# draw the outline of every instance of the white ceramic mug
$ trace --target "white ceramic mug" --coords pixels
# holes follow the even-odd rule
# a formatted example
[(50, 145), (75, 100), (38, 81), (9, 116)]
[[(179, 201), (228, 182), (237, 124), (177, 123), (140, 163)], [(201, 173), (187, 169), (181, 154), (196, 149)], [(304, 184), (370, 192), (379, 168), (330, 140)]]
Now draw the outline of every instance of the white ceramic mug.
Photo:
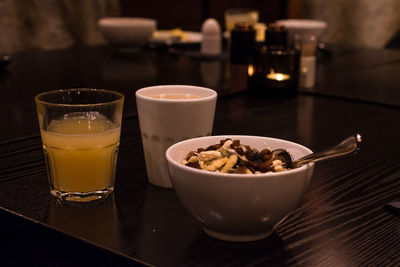
[(139, 122), (146, 165), (147, 175), (150, 183), (157, 186), (171, 188), (172, 184), (169, 176), (165, 154), (168, 147), (180, 141), (191, 138), (209, 135), (211, 134), (213, 126), (217, 94), (214, 90), (202, 87), (185, 85), (160, 85), (139, 89), (136, 93), (136, 98)]

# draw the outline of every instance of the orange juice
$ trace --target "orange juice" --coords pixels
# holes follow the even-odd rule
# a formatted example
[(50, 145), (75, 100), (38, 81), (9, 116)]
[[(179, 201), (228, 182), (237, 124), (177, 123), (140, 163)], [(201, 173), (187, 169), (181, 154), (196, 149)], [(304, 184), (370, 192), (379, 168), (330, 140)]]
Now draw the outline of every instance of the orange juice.
[(80, 193), (84, 194), (104, 190), (109, 191), (113, 190), (115, 175), (115, 169), (119, 144), (120, 134), (120, 127), (111, 122), (97, 112), (89, 112), (85, 113), (72, 113), (65, 115), (63, 119), (51, 121), (46, 130), (41, 130), (42, 141), (46, 159), (49, 175), (51, 190), (53, 194), (61, 194), (69, 192)]

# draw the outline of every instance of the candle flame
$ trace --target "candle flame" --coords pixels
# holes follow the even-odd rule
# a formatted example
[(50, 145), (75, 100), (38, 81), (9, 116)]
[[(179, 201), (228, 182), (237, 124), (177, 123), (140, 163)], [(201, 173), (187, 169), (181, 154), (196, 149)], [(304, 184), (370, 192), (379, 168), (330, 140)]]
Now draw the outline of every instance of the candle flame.
[(282, 73), (275, 73), (275, 72), (272, 68), (270, 72), (270, 73), (266, 75), (266, 78), (271, 80), (282, 81), (290, 79), (290, 75)]
[(248, 67), (248, 76), (253, 76), (254, 74), (254, 66), (250, 64)]

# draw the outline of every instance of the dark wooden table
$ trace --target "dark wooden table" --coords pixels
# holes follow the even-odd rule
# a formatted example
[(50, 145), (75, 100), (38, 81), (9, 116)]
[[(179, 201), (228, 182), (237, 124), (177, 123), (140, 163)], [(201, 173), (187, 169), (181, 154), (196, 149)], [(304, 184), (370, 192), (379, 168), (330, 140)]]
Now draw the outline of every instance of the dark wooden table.
[[(192, 57), (186, 53), (146, 50), (139, 54), (121, 55), (104, 46), (42, 52), (28, 52), (15, 55), (12, 63), (0, 75), (1, 116), (0, 147), (0, 178), (1, 266), (127, 266), (139, 264), (162, 266), (387, 266), (400, 266), (400, 217), (383, 208), (386, 203), (400, 199), (400, 51), (367, 49), (359, 50), (334, 50), (331, 58), (320, 58), (316, 87), (312, 90), (302, 90), (296, 98), (269, 98), (256, 96), (245, 92), (231, 95), (226, 87), (226, 61), (207, 61)], [(272, 236), (261, 241), (246, 243), (233, 243), (216, 240), (206, 235), (197, 221), (185, 210), (172, 189), (162, 189), (148, 184), (146, 175), (137, 117), (134, 93), (138, 88), (158, 84), (188, 84), (206, 86), (216, 89), (220, 95), (217, 106), (213, 134), (238, 134), (276, 137), (298, 142), (314, 150), (320, 150), (358, 131), (363, 135), (364, 141), (358, 154), (335, 160), (318, 163), (311, 183), (300, 205), (276, 230)], [(42, 151), (33, 97), (41, 91), (72, 87), (106, 88), (120, 91), (126, 96), (115, 192), (109, 200), (100, 204), (78, 205), (61, 205), (50, 196), (44, 159)]]

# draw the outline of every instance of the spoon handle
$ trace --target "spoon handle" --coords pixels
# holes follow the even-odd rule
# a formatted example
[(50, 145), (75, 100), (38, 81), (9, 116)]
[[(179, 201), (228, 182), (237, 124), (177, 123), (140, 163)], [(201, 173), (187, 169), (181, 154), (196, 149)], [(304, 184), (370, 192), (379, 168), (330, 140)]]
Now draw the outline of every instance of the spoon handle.
[(359, 145), (362, 141), (361, 135), (357, 133), (354, 135), (347, 138), (340, 143), (330, 148), (320, 152), (310, 154), (301, 158), (296, 160), (293, 162), (294, 166), (300, 166), (311, 162), (315, 162), (327, 159), (346, 155), (354, 152), (358, 150)]

